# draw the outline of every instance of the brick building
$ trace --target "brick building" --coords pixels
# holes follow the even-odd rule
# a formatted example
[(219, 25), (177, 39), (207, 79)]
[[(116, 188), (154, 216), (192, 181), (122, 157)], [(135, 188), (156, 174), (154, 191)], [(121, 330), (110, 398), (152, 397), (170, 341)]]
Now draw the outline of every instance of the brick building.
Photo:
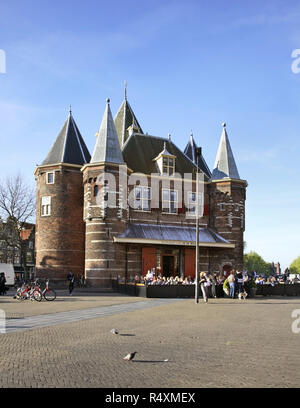
[(21, 279), (25, 279), (25, 269), (27, 273), (27, 278), (33, 278), (35, 274), (35, 224), (29, 223), (23, 223), (19, 231), (20, 239), (15, 236), (16, 232), (14, 228), (10, 229), (9, 223), (2, 223), (0, 230), (0, 263), (10, 263), (14, 265), (15, 276)]
[(200, 209), (203, 213), (199, 222), (200, 271), (227, 272), (233, 268), (243, 268), (243, 234), (245, 226), (245, 204), (247, 181), (240, 179), (224, 123), (215, 164), (211, 173), (192, 135), (183, 153), (173, 142), (170, 137), (164, 138), (149, 135), (143, 131), (128, 101), (126, 96), (113, 120), (108, 99), (99, 130), (96, 134), (94, 153), (90, 155), (71, 112), (56, 139), (45, 160), (35, 170), (37, 186), (36, 249), (36, 269), (38, 277), (49, 277), (54, 281), (64, 281), (70, 269), (78, 276), (83, 274), (91, 286), (110, 287), (112, 278), (119, 276), (129, 279), (137, 274), (145, 275), (150, 268), (157, 268), (164, 276), (177, 275), (194, 277), (195, 273), (195, 246), (196, 178), (197, 168), (203, 182), (199, 195)]

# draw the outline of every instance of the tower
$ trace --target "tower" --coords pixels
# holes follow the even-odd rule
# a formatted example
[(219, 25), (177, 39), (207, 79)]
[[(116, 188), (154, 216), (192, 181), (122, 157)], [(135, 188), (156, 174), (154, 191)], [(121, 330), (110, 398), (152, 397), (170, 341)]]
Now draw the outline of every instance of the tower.
[(227, 251), (219, 254), (222, 259), (221, 266), (225, 272), (233, 268), (241, 269), (243, 266), (243, 235), (245, 228), (245, 206), (247, 182), (240, 178), (230, 144), (226, 129), (226, 123), (222, 124), (223, 129), (211, 178), (210, 193), (210, 226), (231, 243), (235, 244), (235, 248), (231, 251)]
[(125, 226), (127, 214), (127, 172), (120, 147), (119, 141), (110, 108), (110, 100), (108, 99), (99, 130), (96, 134), (96, 142), (90, 163), (82, 167), (84, 190), (84, 221), (86, 225), (85, 276), (90, 285), (108, 289), (111, 285), (111, 279), (124, 274), (125, 267), (125, 250), (123, 245), (113, 243), (113, 237), (125, 231)]
[(90, 155), (70, 110), (69, 115), (44, 161), (36, 167), (35, 174), (37, 184), (36, 227), (36, 273), (39, 278), (50, 278), (53, 283), (63, 283), (71, 270), (77, 278), (84, 272), (85, 231), (82, 217), (83, 211), (83, 191), (81, 166), (90, 161)]

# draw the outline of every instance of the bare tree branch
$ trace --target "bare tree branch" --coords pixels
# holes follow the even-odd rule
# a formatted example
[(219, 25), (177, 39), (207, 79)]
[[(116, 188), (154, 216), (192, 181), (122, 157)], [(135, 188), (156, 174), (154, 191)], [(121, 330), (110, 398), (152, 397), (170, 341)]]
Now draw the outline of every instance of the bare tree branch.
[(23, 255), (25, 250), (21, 232), (25, 225), (33, 221), (33, 217), (35, 213), (35, 191), (24, 180), (20, 174), (15, 176), (7, 177), (5, 181), (0, 181), (0, 239), (6, 242), (7, 246), (13, 249), (18, 248), (21, 253), (21, 258), (25, 259), (24, 270), (26, 267), (26, 256)]

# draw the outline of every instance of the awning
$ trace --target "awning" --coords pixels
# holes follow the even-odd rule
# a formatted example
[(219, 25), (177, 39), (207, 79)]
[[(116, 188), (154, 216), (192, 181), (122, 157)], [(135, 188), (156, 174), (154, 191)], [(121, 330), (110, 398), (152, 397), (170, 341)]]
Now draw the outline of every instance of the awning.
[[(113, 238), (114, 242), (123, 243), (158, 244), (165, 245), (195, 246), (196, 228), (194, 227), (172, 226), (168, 225), (146, 224), (132, 224), (128, 223), (126, 230), (123, 234)], [(199, 228), (199, 246), (206, 247), (234, 248), (236, 246), (222, 237), (210, 228)]]

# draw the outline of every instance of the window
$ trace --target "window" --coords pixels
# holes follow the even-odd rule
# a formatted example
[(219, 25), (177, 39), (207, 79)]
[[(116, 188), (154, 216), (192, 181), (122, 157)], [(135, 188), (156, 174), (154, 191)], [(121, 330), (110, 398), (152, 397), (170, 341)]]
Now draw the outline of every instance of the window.
[(136, 210), (145, 211), (150, 211), (151, 193), (151, 188), (149, 187), (135, 187), (135, 193), (134, 191), (135, 197), (135, 208)]
[(164, 213), (177, 214), (178, 206), (178, 192), (175, 190), (162, 189), (162, 212)]
[(174, 174), (175, 170), (175, 158), (171, 157), (169, 157), (163, 156), (163, 163), (162, 174), (164, 175), (171, 176)]
[(239, 205), (237, 204), (235, 204), (235, 211), (238, 212), (239, 210)]
[(16, 264), (20, 264), (20, 257), (19, 253), (16, 253), (14, 256), (14, 262), (12, 263)]
[(223, 204), (220, 204), (220, 211), (225, 211), (225, 204), (221, 203)]
[[(196, 197), (196, 193), (194, 192), (188, 192), (188, 214), (191, 215), (196, 215), (196, 206), (197, 202)], [(202, 193), (198, 193), (199, 207), (199, 215), (203, 214), (202, 213), (203, 199), (203, 195)]]
[(29, 241), (29, 249), (33, 249), (33, 241)]
[(29, 264), (30, 263), (33, 261), (32, 252), (27, 252), (26, 256), (26, 260)]
[(98, 193), (99, 187), (98, 189), (98, 185), (95, 185), (94, 188), (94, 197), (96, 197)]
[(47, 179), (46, 183), (49, 184), (54, 184), (54, 172), (47, 172), (46, 175), (46, 179)]
[(41, 198), (41, 215), (43, 216), (47, 216), (51, 215), (51, 196), (45, 196)]

